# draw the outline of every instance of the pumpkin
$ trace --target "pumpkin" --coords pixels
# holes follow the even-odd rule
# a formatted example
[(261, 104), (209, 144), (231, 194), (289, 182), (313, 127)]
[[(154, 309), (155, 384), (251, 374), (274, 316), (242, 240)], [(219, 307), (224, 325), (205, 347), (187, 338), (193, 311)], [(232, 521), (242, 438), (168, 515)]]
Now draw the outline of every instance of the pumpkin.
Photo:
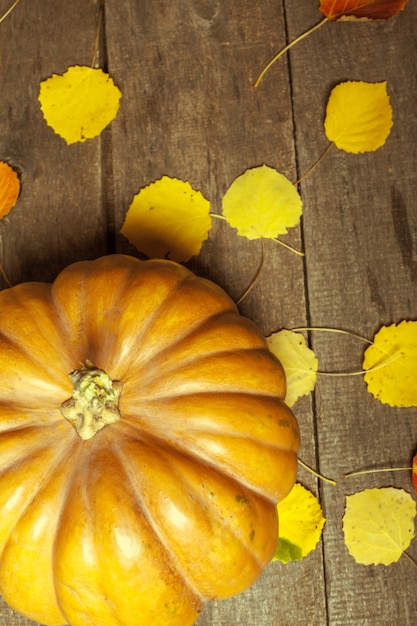
[(299, 436), (296, 419), (284, 403), (285, 377), (281, 365), (268, 350), (263, 335), (252, 322), (239, 315), (236, 306), (221, 288), (174, 262), (163, 260), (140, 260), (124, 255), (114, 255), (77, 263), (63, 270), (53, 284), (25, 283), (0, 292), (0, 592), (13, 609), (45, 625), (100, 626), (188, 626), (195, 622), (206, 600), (227, 598), (244, 590), (256, 580), (273, 555), (277, 541), (277, 502), (287, 495), (295, 481)]

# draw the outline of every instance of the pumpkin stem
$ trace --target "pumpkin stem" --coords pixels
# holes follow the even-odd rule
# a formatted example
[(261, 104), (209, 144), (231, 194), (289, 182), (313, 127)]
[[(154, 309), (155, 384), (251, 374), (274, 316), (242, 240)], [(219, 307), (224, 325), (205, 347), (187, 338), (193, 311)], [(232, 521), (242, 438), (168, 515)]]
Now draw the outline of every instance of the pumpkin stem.
[(60, 410), (62, 414), (75, 428), (81, 439), (86, 440), (91, 439), (99, 430), (108, 425), (116, 422), (120, 419), (119, 400), (123, 384), (119, 381), (113, 381), (105, 371), (94, 366), (90, 361), (86, 361), (86, 366), (72, 372), (68, 375), (74, 384), (71, 397), (61, 405)]

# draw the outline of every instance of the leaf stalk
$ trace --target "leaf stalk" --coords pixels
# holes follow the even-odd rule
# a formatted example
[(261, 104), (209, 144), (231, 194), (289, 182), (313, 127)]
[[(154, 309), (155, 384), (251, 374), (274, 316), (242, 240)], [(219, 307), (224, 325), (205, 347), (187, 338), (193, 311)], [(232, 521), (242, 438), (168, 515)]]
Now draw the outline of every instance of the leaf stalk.
[(269, 70), (275, 63), (277, 61), (296, 44), (298, 43), (329, 21), (329, 17), (326, 17), (320, 21), (320, 22), (301, 34), (288, 44), (275, 55), (264, 68), (259, 75), (255, 82), (253, 86), (256, 90), (265, 75)]
[(312, 468), (306, 464), (300, 459), (298, 457), (298, 464), (302, 467), (307, 471), (315, 476), (320, 479), (334, 486), (336, 486), (338, 482), (321, 474), (316, 471)]
[(7, 17), (13, 10), (17, 5), (19, 1), (20, 0), (15, 0), (15, 1), (9, 8), (1, 17), (0, 15), (0, 23), (4, 21)]

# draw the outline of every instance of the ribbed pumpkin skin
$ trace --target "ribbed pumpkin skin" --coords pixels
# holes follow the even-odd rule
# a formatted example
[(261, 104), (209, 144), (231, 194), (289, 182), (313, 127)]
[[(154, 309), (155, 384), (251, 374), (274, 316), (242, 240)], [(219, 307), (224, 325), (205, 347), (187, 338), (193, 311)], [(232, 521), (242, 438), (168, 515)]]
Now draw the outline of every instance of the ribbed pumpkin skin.
[[(26, 283), (0, 292), (0, 592), (14, 609), (43, 624), (82, 626), (186, 626), (194, 623), (206, 599), (223, 598), (239, 593), (254, 582), (273, 555), (277, 539), (276, 503), (294, 486), (297, 462), (298, 430), (295, 418), (282, 401), (286, 383), (281, 365), (268, 351), (264, 338), (252, 323), (239, 315), (233, 302), (220, 288), (170, 261), (142, 261), (119, 254), (70, 265), (52, 284)], [(68, 374), (89, 360), (123, 385), (120, 401), (121, 418), (84, 442), (60, 411), (60, 405), (70, 397), (73, 386)]]

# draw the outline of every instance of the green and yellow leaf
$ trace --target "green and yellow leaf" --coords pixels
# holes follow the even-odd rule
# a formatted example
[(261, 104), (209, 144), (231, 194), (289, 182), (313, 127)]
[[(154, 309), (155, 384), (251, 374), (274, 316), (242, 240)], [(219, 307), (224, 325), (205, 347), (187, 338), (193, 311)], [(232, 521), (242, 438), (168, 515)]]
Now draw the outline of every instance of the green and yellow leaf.
[(276, 551), (273, 560), (278, 560), (284, 563), (296, 560), (300, 560), (314, 550), (320, 539), (325, 522), (319, 502), (315, 496), (300, 484), (296, 483), (288, 496), (278, 504), (279, 528), (279, 538)]

